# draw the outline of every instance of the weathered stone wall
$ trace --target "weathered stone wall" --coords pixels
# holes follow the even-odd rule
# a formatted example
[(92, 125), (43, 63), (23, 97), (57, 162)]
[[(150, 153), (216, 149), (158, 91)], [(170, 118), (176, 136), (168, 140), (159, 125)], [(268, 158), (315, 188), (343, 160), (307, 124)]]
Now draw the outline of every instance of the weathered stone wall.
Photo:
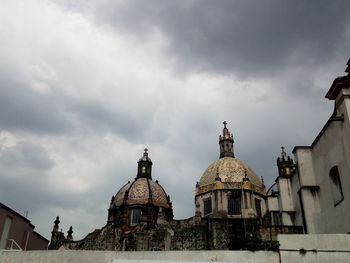
[(171, 250), (201, 250), (208, 249), (206, 230), (206, 226), (204, 225), (199, 225), (197, 226), (180, 226), (176, 228), (173, 229), (174, 233), (172, 237), (171, 238)]
[(303, 232), (302, 226), (267, 226), (259, 229), (259, 235), (261, 239), (265, 241), (272, 240), (277, 240), (279, 234), (302, 234)]
[(143, 223), (136, 226), (124, 229), (109, 223), (100, 230), (96, 230), (88, 235), (83, 240), (77, 241), (67, 241), (63, 243), (63, 246), (69, 249), (84, 250), (106, 250), (129, 251), (151, 251), (174, 250), (238, 250), (242, 248), (242, 244), (249, 238), (255, 238), (268, 241), (277, 239), (277, 234), (282, 233), (301, 233), (302, 228), (292, 226), (288, 227), (284, 226), (267, 226), (262, 220), (256, 219), (217, 219), (207, 218), (200, 221), (196, 220), (196, 216), (185, 220), (175, 220), (170, 223), (155, 225), (150, 225)]

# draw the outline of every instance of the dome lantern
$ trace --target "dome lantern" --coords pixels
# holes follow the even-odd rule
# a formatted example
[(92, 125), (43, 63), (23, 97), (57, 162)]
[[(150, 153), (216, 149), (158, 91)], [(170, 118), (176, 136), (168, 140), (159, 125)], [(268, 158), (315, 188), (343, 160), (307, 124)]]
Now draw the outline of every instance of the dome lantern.
[(152, 169), (152, 162), (150, 158), (148, 156), (148, 150), (146, 147), (144, 150), (143, 156), (139, 159), (138, 164), (138, 171), (136, 179), (137, 178), (147, 178), (152, 179), (151, 173)]
[(225, 120), (223, 123), (224, 125), (223, 134), (219, 136), (220, 154), (220, 158), (227, 157), (233, 157), (234, 159), (233, 145), (234, 141), (233, 138), (233, 134), (230, 134), (230, 133), (227, 127), (226, 128), (227, 123)]

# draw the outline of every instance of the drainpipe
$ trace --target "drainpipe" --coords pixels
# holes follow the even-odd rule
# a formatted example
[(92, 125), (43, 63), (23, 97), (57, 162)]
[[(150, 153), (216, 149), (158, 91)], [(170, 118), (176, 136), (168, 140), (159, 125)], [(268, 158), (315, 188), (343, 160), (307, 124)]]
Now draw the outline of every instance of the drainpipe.
[(28, 243), (29, 237), (29, 230), (27, 233), (26, 241), (24, 249), (26, 252)]

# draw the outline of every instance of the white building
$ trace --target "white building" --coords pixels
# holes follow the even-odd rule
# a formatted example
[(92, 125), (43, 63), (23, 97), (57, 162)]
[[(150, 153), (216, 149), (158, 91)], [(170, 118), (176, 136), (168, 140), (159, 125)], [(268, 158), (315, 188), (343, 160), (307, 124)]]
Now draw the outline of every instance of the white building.
[(334, 111), (320, 132), (310, 146), (296, 146), (293, 151), (295, 162), (283, 151), (277, 162), (279, 174), (276, 180), (277, 192), (272, 191), (268, 198), (268, 207), (274, 225), (302, 225), (305, 233), (315, 234), (332, 233), (350, 233), (350, 128), (350, 59), (346, 71), (348, 75), (336, 78), (325, 97), (334, 101)]

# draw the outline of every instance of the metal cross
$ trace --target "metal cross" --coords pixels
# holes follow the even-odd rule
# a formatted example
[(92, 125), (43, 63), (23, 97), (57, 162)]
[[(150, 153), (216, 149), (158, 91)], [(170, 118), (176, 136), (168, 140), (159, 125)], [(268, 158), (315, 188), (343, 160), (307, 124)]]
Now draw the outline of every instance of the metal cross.
[(224, 124), (224, 128), (226, 128), (227, 122), (225, 121), (222, 123)]

